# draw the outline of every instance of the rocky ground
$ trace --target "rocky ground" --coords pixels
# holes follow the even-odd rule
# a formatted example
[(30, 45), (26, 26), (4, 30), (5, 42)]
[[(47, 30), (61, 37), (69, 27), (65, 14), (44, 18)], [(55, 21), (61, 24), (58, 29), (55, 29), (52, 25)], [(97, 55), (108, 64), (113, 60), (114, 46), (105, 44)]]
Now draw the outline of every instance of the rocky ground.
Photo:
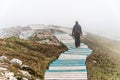
[[(9, 61), (8, 57), (4, 56), (0, 56), (0, 80), (19, 80), (19, 79), (23, 80), (27, 80), (31, 77), (31, 73), (30, 75), (28, 71), (20, 70), (16, 73), (17, 72), (11, 71), (10, 70), (11, 66), (9, 65), (15, 65), (20, 66), (21, 69), (25, 67), (27, 68), (29, 66), (24, 65), (22, 61), (20, 59), (14, 58), (10, 60)], [(17, 75), (15, 74), (24, 75), (24, 77), (19, 76), (15, 76)]]
[(54, 34), (57, 33), (61, 33), (62, 32), (63, 34), (63, 30), (65, 32), (71, 32), (71, 29), (66, 28), (62, 28), (58, 26), (51, 25), (47, 26), (43, 25), (37, 25), (39, 24), (35, 25), (29, 25), (25, 27), (20, 26), (8, 28), (2, 29), (0, 31), (0, 38), (4, 39), (5, 38), (14, 37), (12, 36), (22, 39), (27, 40), (31, 39), (29, 40), (35, 41), (39, 43), (50, 44), (59, 45), (59, 43), (57, 39), (55, 38)]
[[(0, 80), (43, 80), (44, 78), (44, 73), (46, 69), (47, 69), (50, 62), (54, 60), (59, 56), (62, 51), (67, 50), (67, 48), (57, 40), (58, 39), (54, 36), (55, 32), (61, 32), (61, 30), (53, 29), (43, 29), (45, 28), (39, 29), (38, 27), (34, 29), (28, 26), (26, 27), (16, 27), (5, 29), (3, 31), (0, 35), (0, 37), (3, 39), (0, 39)], [(44, 27), (43, 25), (42, 27)]]

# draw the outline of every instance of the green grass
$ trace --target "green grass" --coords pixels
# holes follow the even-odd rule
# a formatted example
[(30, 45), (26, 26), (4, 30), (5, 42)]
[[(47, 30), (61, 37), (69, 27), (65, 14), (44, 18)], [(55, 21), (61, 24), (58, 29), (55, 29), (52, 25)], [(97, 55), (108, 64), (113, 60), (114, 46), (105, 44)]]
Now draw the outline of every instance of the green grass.
[[(100, 37), (100, 36), (88, 33), (88, 34), (84, 40), (83, 38), (82, 42), (86, 43), (93, 51), (92, 54), (89, 55), (86, 62), (88, 73), (88, 80), (120, 80), (120, 42), (114, 40), (106, 39), (108, 38)], [(96, 63), (94, 62), (95, 60), (96, 62)]]
[[(53, 60), (57, 59), (61, 52), (67, 50), (66, 45), (65, 47), (62, 43), (60, 46), (53, 45), (43, 44), (38, 43), (28, 40), (23, 40), (15, 37), (11, 37), (11, 38), (4, 39), (0, 39), (0, 56), (2, 55), (6, 56), (10, 59), (15, 58), (17, 58), (23, 61), (23, 65), (24, 64), (29, 66), (29, 68), (25, 68), (22, 70), (25, 70), (29, 72), (32, 76), (32, 79), (34, 80), (36, 78), (40, 78), (38, 79), (43, 80), (45, 71), (48, 67), (48, 66)], [(17, 76), (17, 73), (20, 68), (19, 66), (10, 64), (11, 63), (7, 63), (5, 64), (9, 66), (11, 71), (15, 72)]]

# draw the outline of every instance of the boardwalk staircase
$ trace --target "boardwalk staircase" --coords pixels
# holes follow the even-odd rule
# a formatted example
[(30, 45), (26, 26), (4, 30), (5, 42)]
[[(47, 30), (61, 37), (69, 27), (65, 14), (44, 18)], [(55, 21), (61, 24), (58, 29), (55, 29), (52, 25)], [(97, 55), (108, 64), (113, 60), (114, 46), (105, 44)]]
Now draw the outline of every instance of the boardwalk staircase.
[(61, 54), (57, 60), (53, 61), (50, 65), (48, 70), (46, 70), (45, 75), (45, 80), (87, 80), (87, 72), (85, 62), (87, 57), (91, 52), (92, 50), (88, 48), (88, 46), (83, 43), (81, 43), (81, 47), (79, 48), (75, 48), (74, 41), (74, 39), (68, 34), (57, 34), (55, 35), (58, 39), (58, 40), (65, 44), (68, 48), (69, 50), (62, 53)]

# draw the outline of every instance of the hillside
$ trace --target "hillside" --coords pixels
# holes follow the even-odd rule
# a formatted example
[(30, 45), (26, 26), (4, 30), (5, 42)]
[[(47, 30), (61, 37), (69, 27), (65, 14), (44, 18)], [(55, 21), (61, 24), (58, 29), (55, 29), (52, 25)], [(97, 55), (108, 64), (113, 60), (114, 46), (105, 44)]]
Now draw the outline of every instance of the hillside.
[[(54, 60), (59, 56), (61, 52), (67, 49), (63, 44), (58, 45), (60, 46), (54, 45), (51, 44), (51, 45), (39, 43), (28, 40), (25, 40), (14, 37), (9, 37), (11, 38), (1, 39), (0, 40), (0, 79), (5, 80), (11, 79), (12, 80), (16, 80), (16, 77), (19, 80), (34, 80), (38, 79), (39, 80), (43, 80), (43, 76), (45, 71), (48, 67), (49, 63)], [(16, 61), (13, 61), (13, 59), (15, 60), (16, 58)]]
[(86, 38), (83, 39), (82, 42), (86, 43), (93, 51), (91, 55), (88, 56), (86, 63), (88, 72), (88, 76), (89, 80), (120, 80), (120, 42), (113, 40), (108, 39), (103, 37), (100, 37), (100, 36), (88, 33), (86, 37)]
[[(11, 80), (16, 80), (16, 78), (19, 80), (43, 80), (44, 73), (46, 69), (47, 69), (50, 62), (54, 60), (59, 56), (61, 52), (67, 50), (66, 46), (65, 46), (58, 41), (54, 35), (54, 34), (65, 33), (71, 34), (72, 29), (58, 26), (51, 25), (47, 26), (42, 26), (42, 29), (39, 29), (41, 25), (37, 25), (36, 26), (35, 29), (30, 28), (35, 26), (35, 25), (31, 25), (33, 26), (15, 28), (11, 28), (7, 29), (2, 32), (1, 33), (0, 37), (1, 37), (4, 39), (0, 39), (0, 79), (3, 80), (3, 79), (8, 80), (8, 78), (13, 79)], [(118, 41), (107, 39), (107, 38), (96, 35), (95, 34), (87, 33), (83, 32), (85, 38), (83, 39), (82, 37), (82, 42), (89, 46), (93, 51), (87, 58), (86, 64), (88, 73), (88, 80), (119, 80), (120, 78), (120, 42)]]

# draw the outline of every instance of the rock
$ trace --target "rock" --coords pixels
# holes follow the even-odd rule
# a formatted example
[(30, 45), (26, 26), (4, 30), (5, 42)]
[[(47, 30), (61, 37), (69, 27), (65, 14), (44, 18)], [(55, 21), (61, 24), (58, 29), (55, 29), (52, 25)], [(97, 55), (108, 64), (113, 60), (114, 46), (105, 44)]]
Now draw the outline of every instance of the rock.
[(2, 31), (0, 34), (0, 38), (8, 38), (14, 36), (15, 37), (19, 37), (19, 35), (21, 32), (30, 30), (32, 29), (28, 26), (29, 27), (16, 26), (18, 27), (5, 28), (1, 30), (0, 31)]
[(19, 71), (24, 75), (28, 77), (31, 77), (31, 74), (30, 76), (29, 72), (21, 70)]
[(93, 63), (97, 63), (97, 61), (93, 60)]
[(14, 78), (14, 73), (13, 72), (5, 71), (3, 73), (3, 70), (1, 74), (0, 72), (0, 80), (17, 80), (15, 76)]
[(5, 75), (5, 77), (9, 77), (14, 76), (14, 73), (12, 72), (6, 72)]
[(29, 80), (27, 78), (23, 77), (23, 80)]
[(28, 77), (32, 77), (31, 76), (28, 71), (25, 71), (23, 70), (30, 67), (26, 65), (22, 65), (21, 68), (22, 70), (19, 71), (24, 75)]
[(14, 58), (11, 60), (10, 59), (10, 63), (15, 64), (22, 65), (22, 61), (18, 59)]
[(34, 30), (29, 30), (27, 31), (20, 32), (22, 33), (19, 35), (20, 40), (21, 39), (27, 39), (33, 35), (35, 33)]
[(7, 57), (5, 56), (0, 56), (0, 60), (2, 61), (7, 60)]
[(14, 77), (12, 76), (8, 78), (10, 79), (8, 80), (18, 80)]
[(47, 39), (46, 40), (42, 40), (43, 43), (47, 43), (51, 40)]
[(51, 40), (48, 39), (46, 39), (45, 42), (47, 43)]
[(0, 71), (5, 71), (9, 69), (2, 67), (1, 68), (0, 66)]
[(14, 73), (12, 72), (5, 71), (5, 72), (1, 74), (0, 79), (1, 80), (17, 80), (15, 76), (14, 78)]
[(30, 67), (27, 65), (23, 65), (22, 64), (21, 69), (25, 67)]

